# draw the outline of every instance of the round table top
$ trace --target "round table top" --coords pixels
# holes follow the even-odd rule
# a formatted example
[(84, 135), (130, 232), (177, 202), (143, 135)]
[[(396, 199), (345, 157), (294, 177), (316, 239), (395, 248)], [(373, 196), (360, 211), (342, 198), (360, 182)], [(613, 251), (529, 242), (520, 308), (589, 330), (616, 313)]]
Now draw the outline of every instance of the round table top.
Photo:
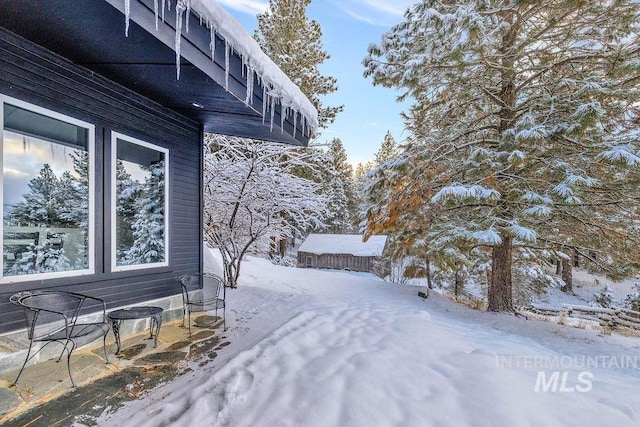
[(163, 312), (163, 308), (154, 306), (134, 306), (132, 307), (115, 310), (107, 314), (110, 319), (119, 320), (138, 319), (155, 316)]

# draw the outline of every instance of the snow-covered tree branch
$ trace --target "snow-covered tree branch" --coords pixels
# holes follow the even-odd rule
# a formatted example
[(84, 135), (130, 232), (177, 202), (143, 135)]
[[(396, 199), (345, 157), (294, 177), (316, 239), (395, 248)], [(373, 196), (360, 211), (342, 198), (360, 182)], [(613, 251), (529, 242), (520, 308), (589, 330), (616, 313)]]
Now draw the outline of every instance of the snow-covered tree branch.
[(324, 226), (323, 221), (327, 214), (325, 197), (319, 194), (319, 186), (311, 180), (299, 177), (294, 173), (297, 169), (311, 167), (312, 152), (295, 147), (211, 134), (206, 136), (205, 170), (204, 177), (204, 215), (205, 237), (208, 243), (220, 250), (223, 258), (225, 278), (228, 286), (236, 287), (243, 255), (252, 247), (269, 244), (271, 240), (278, 241), (308, 228)]

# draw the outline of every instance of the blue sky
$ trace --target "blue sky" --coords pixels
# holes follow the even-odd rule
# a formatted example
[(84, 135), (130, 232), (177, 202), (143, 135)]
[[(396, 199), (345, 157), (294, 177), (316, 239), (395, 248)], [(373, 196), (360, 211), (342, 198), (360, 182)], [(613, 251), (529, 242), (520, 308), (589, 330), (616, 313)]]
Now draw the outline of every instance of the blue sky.
[[(330, 127), (322, 132), (317, 142), (322, 144), (337, 136), (343, 141), (349, 160), (354, 166), (358, 163), (372, 160), (387, 131), (391, 131), (394, 138), (400, 143), (407, 136), (399, 113), (409, 105), (396, 103), (397, 92), (391, 89), (373, 86), (370, 79), (364, 79), (362, 61), (366, 55), (368, 44), (379, 43), (381, 34), (400, 21), (405, 8), (416, 0), (312, 0), (307, 12), (308, 16), (319, 23), (323, 31), (322, 41), (325, 49), (332, 57), (320, 67), (322, 74), (337, 77), (339, 90), (323, 98), (324, 105), (344, 105), (344, 110)], [(253, 34), (254, 30), (257, 26), (256, 14), (264, 10), (268, 4), (268, 0), (218, 0), (218, 2), (242, 24), (249, 34)]]

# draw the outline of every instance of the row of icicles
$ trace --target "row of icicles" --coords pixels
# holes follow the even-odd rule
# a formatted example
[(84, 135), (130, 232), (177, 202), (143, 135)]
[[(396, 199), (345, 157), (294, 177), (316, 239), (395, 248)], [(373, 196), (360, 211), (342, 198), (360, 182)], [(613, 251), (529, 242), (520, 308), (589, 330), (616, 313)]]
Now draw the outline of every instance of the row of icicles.
[[(229, 65), (230, 57), (235, 50), (242, 59), (242, 73), (246, 80), (247, 93), (244, 101), (246, 105), (250, 107), (250, 102), (254, 95), (255, 78), (263, 88), (262, 101), (262, 115), (264, 124), (267, 112), (270, 112), (270, 130), (273, 131), (276, 103), (281, 106), (281, 132), (284, 133), (284, 126), (285, 118), (293, 112), (293, 135), (295, 136), (297, 129), (298, 113), (302, 118), (302, 134), (313, 133), (313, 129), (309, 124), (307, 117), (298, 110), (294, 108), (292, 100), (287, 98), (285, 91), (278, 91), (273, 83), (264, 81), (243, 55), (235, 49), (225, 38), (225, 90), (229, 91)], [(183, 15), (186, 11), (186, 32), (189, 33), (189, 18), (191, 10), (191, 0), (177, 0), (176, 6), (176, 21), (175, 44), (177, 80), (180, 76), (181, 41), (183, 21)], [(157, 32), (159, 19), (164, 22), (165, 7), (170, 11), (171, 5), (171, 0), (161, 0), (161, 14), (158, 9), (158, 0), (154, 0), (154, 9)], [(216, 28), (207, 20), (206, 24), (211, 33), (210, 44), (211, 60), (215, 61), (216, 39)], [(130, 0), (124, 0), (125, 10), (125, 35), (128, 36), (130, 16)], [(204, 19), (200, 13), (200, 25)]]

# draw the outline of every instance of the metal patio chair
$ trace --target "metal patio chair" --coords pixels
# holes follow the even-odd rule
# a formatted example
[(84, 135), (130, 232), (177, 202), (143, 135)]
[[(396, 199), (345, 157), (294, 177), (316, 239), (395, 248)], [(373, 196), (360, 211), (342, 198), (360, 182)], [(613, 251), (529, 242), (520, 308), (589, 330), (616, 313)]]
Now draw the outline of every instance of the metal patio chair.
[[(56, 362), (60, 361), (65, 351), (67, 351), (67, 367), (72, 386), (76, 387), (72, 376), (70, 362), (72, 352), (77, 348), (102, 338), (105, 360), (109, 362), (106, 350), (106, 337), (109, 330), (106, 314), (106, 303), (101, 299), (71, 292), (38, 290), (21, 292), (10, 296), (10, 302), (22, 308), (24, 312), (26, 320), (29, 342), (26, 358), (18, 375), (12, 385), (16, 385), (27, 363), (49, 344), (53, 342), (61, 344), (63, 348)], [(86, 300), (92, 300), (102, 305), (102, 321), (91, 323), (78, 323), (78, 317)], [(41, 347), (31, 355), (34, 343), (42, 343)]]
[(226, 290), (223, 279), (214, 274), (207, 273), (182, 275), (179, 279), (182, 287), (183, 309), (183, 328), (185, 317), (187, 317), (189, 335), (191, 338), (191, 323), (190, 318), (191, 312), (205, 311), (215, 309), (216, 317), (219, 309), (223, 309), (223, 329), (226, 330), (226, 315), (225, 302)]

